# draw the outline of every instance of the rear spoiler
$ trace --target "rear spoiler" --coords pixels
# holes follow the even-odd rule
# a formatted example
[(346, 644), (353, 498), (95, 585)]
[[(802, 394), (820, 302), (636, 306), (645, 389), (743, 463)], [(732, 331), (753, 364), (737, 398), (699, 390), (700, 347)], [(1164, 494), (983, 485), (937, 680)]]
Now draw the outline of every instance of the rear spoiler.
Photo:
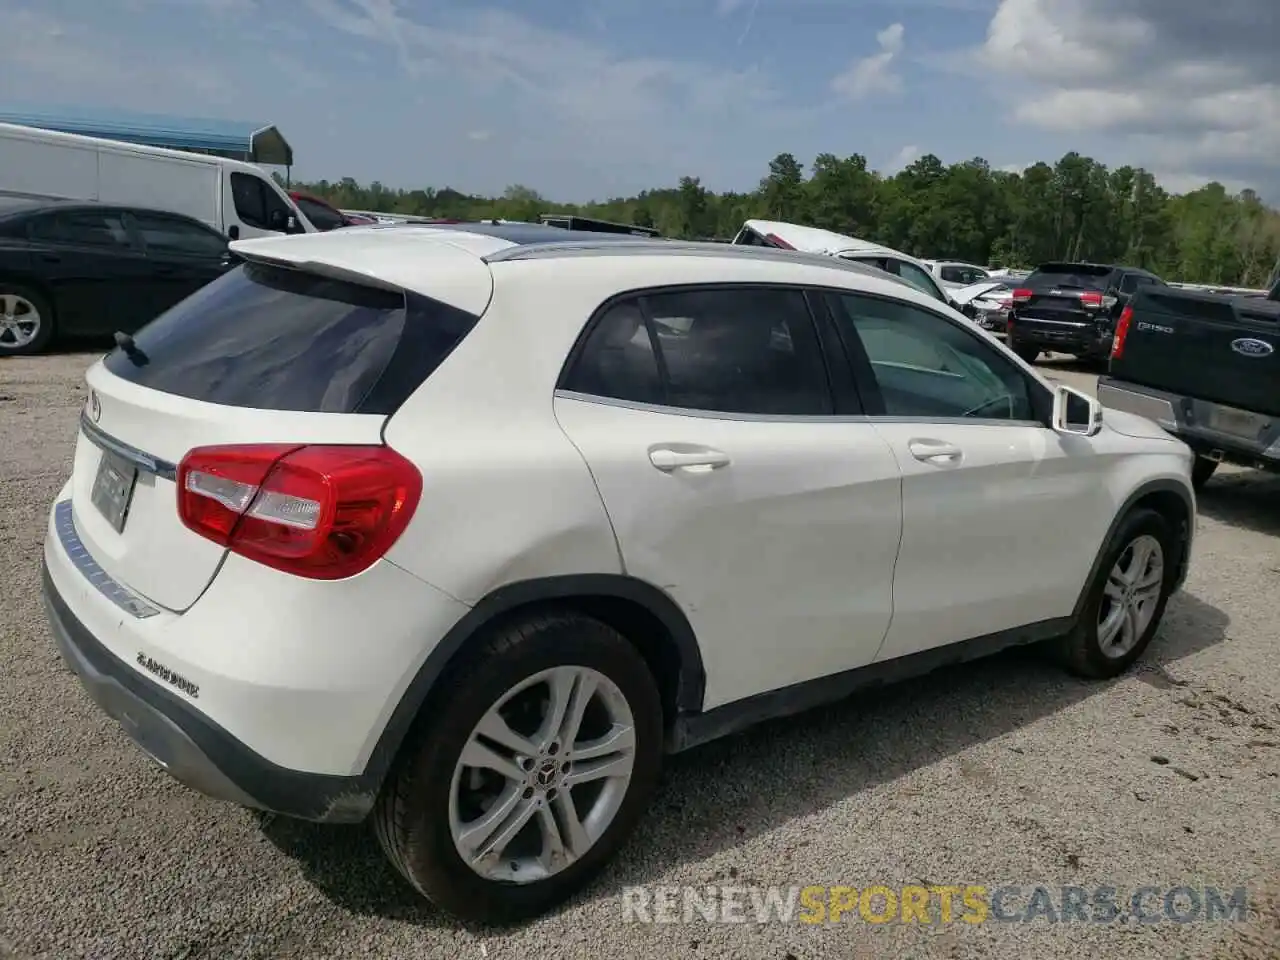
[(312, 260), (296, 261), (266, 256), (255, 253), (246, 253), (236, 248), (237, 244), (233, 243), (230, 249), (242, 260), (276, 268), (312, 274), (360, 286), (372, 287), (403, 295), (406, 291), (403, 287), (362, 272), (351, 270), (325, 262)]

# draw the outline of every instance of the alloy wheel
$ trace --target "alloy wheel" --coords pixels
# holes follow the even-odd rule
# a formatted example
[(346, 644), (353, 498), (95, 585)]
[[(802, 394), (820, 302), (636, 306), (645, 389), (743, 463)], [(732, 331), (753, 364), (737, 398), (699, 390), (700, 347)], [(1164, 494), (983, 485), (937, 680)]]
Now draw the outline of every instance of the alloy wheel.
[(488, 880), (524, 884), (546, 879), (577, 861), (598, 841), (615, 818), (627, 794), (635, 762), (636, 743), (634, 720), (626, 698), (612, 681), (597, 671), (582, 666), (561, 666), (540, 672), (511, 688), (482, 717), (467, 740), (453, 773), (449, 801), (450, 830), (458, 855), (475, 872)]
[(1105, 656), (1115, 659), (1125, 656), (1138, 644), (1150, 625), (1158, 607), (1164, 583), (1164, 562), (1163, 549), (1158, 538), (1144, 533), (1132, 541), (1118, 557), (1107, 578), (1098, 618), (1097, 635), (1100, 649)]

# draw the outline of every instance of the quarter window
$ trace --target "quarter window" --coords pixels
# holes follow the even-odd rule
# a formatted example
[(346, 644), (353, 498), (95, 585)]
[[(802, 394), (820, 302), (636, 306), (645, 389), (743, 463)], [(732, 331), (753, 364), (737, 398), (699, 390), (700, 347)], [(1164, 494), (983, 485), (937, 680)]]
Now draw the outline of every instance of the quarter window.
[(776, 288), (741, 288), (679, 291), (652, 295), (614, 305), (597, 323), (584, 346), (581, 357), (564, 381), (565, 389), (593, 395), (695, 410), (762, 415), (820, 415), (833, 413), (834, 405), (817, 336), (803, 292)]
[(1029, 381), (1015, 365), (988, 344), (941, 317), (908, 304), (855, 295), (838, 296), (837, 320), (843, 325), (846, 337), (855, 336), (864, 349), (887, 416), (898, 417), (1033, 420), (1034, 416)]

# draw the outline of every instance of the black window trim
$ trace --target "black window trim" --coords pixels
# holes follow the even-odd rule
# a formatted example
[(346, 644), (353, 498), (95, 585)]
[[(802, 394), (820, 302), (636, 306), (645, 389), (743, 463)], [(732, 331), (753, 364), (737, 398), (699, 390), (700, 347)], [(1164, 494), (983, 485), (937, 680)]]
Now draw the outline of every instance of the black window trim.
[[(919, 416), (893, 416), (886, 413), (883, 398), (876, 380), (872, 364), (860, 337), (844, 331), (853, 324), (837, 324), (836, 330), (845, 347), (856, 385), (862, 397), (867, 419), (884, 423), (928, 423), (1026, 427), (1033, 426), (1049, 429), (1052, 411), (1052, 391), (1020, 369), (1015, 361), (1006, 356), (1010, 365), (1028, 385), (1029, 396), (1035, 420), (992, 418)], [(1000, 352), (997, 346), (966, 325), (918, 303), (854, 289), (827, 289), (827, 307), (834, 319), (845, 308), (837, 299), (842, 296), (856, 296), (920, 310), (950, 325), (984, 347)]]
[[(713, 282), (656, 285), (617, 292), (598, 305), (583, 327), (566, 357), (555, 384), (554, 395), (603, 405), (672, 415), (745, 422), (798, 422), (821, 423), (859, 421), (865, 419), (863, 404), (842, 345), (837, 353), (831, 348), (840, 343), (840, 336), (823, 295), (831, 289), (811, 284), (778, 282)], [(664, 394), (667, 388), (666, 371), (648, 303), (648, 297), (682, 292), (745, 289), (779, 289), (802, 293), (826, 374), (827, 389), (833, 403), (833, 412), (828, 414), (763, 414), (699, 409), (626, 400), (578, 392), (564, 385), (580, 359), (590, 336), (613, 307), (624, 301), (634, 302), (641, 311), (651, 343), (654, 347)]]

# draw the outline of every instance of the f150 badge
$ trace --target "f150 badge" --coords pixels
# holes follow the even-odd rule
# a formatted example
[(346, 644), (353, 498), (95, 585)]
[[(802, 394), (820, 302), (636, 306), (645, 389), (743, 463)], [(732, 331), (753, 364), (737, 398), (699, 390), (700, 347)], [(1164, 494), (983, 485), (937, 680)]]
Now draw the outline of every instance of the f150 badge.
[(1249, 357), (1263, 357), (1271, 355), (1274, 351), (1273, 345), (1269, 342), (1254, 338), (1239, 338), (1230, 343), (1231, 349), (1239, 354)]

